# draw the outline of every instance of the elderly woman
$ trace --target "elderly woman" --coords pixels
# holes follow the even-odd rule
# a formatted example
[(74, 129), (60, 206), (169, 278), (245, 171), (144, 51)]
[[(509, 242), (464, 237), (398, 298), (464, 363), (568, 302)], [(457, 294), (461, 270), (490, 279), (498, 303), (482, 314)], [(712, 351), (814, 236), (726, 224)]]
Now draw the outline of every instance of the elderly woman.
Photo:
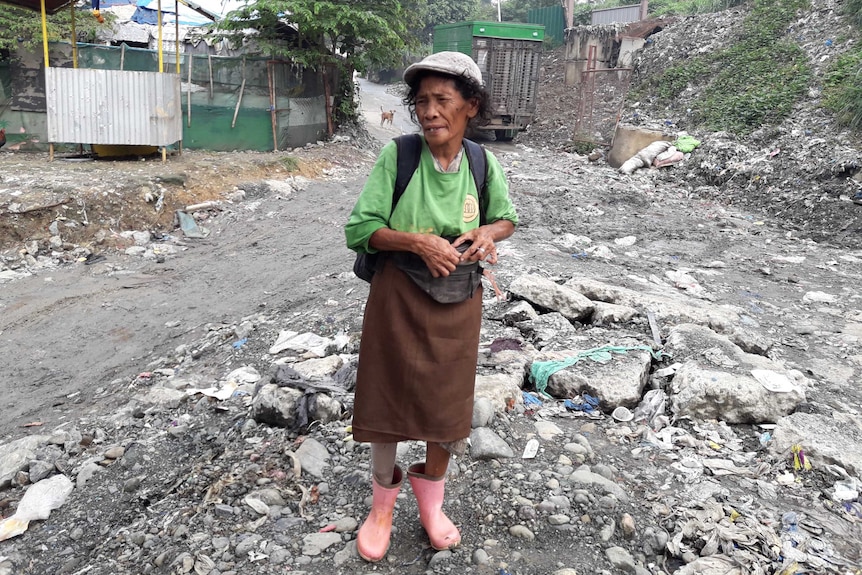
[(493, 154), (485, 153), (487, 167), (484, 190), (478, 191), (465, 149), (465, 132), (470, 124), (488, 118), (489, 101), (478, 66), (468, 55), (452, 52), (440, 52), (408, 67), (403, 76), (410, 90), (404, 101), (421, 130), (421, 158), (401, 197), (392, 202), (397, 168), (397, 145), (392, 141), (383, 148), (352, 212), (345, 230), (348, 247), (360, 253), (381, 254), (371, 285), (365, 313), (356, 388), (353, 427), (354, 439), (371, 443), (373, 497), (371, 511), (357, 534), (358, 553), (368, 561), (380, 561), (388, 551), (395, 500), (402, 483), (402, 471), (396, 464), (396, 444), (403, 440), (422, 440), (427, 444), (425, 461), (408, 466), (407, 475), (419, 507), (420, 520), (435, 550), (457, 547), (461, 538), (458, 528), (443, 514), (444, 484), (451, 453), (462, 454), (470, 431), (482, 309), (481, 262), (497, 263), (496, 243), (513, 234), (517, 221), (503, 170)]

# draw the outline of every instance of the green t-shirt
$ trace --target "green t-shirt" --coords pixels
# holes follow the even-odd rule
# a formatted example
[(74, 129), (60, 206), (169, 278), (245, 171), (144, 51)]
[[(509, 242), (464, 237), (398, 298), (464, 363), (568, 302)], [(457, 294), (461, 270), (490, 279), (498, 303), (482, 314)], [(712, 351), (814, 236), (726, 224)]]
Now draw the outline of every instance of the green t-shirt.
[[(433, 158), (424, 140), (419, 164), (390, 218), (390, 214), (397, 169), (397, 149), (394, 141), (387, 144), (376, 161), (345, 227), (347, 247), (361, 253), (372, 253), (376, 251), (368, 245), (371, 236), (379, 229), (386, 227), (399, 231), (432, 234), (440, 236), (458, 236), (480, 225), (478, 197), (466, 153), (462, 157), (459, 172), (441, 173), (435, 167)], [(517, 226), (518, 218), (508, 194), (508, 185), (502, 168), (493, 154), (486, 154), (488, 165), (486, 193), (486, 223), (507, 219)]]

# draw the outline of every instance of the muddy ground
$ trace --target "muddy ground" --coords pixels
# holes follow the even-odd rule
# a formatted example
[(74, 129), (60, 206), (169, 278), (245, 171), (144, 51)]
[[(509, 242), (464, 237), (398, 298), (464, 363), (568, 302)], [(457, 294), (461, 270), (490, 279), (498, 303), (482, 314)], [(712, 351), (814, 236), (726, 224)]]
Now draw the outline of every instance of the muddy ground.
[[(180, 347), (201, 347), (192, 375), (205, 384), (242, 365), (255, 365), (264, 373), (270, 366), (265, 354), (280, 330), (310, 331), (327, 337), (342, 333), (358, 338), (366, 286), (350, 273), (353, 256), (344, 246), (342, 228), (381, 142), (407, 127), (397, 113), (395, 127), (379, 127), (379, 107), (399, 106), (390, 89), (368, 85), (363, 94), (368, 133), (346, 132), (334, 142), (276, 154), (187, 152), (164, 163), (156, 159), (121, 162), (47, 161), (46, 155), (0, 152), (0, 307), (0, 390), (4, 396), (1, 442), (36, 432), (73, 427), (104, 428), (98, 419), (120, 409), (157, 369), (171, 369)], [(587, 277), (638, 290), (645, 282), (673, 288), (663, 279), (667, 271), (691, 270), (716, 306), (735, 305), (773, 343), (769, 356), (805, 373), (813, 382), (804, 411), (858, 415), (862, 412), (860, 325), (862, 250), (856, 241), (862, 208), (847, 199), (857, 184), (849, 172), (824, 181), (829, 170), (809, 170), (803, 183), (785, 183), (800, 176), (790, 161), (774, 168), (769, 194), (783, 194), (787, 202), (776, 218), (778, 200), (753, 201), (766, 195), (751, 180), (700, 181), (701, 158), (663, 170), (643, 170), (630, 177), (571, 152), (552, 113), (511, 144), (486, 143), (505, 167), (522, 224), (502, 253), (496, 274), (502, 288), (519, 274), (536, 273), (553, 278)], [(113, 507), (105, 490), (89, 488), (14, 544), (17, 553), (30, 563), (21, 573), (139, 573), (134, 562), (115, 562), (120, 533), (151, 511)], [(475, 528), (485, 485), (495, 477), (496, 466), (481, 464), (453, 489), (465, 503), (455, 518), (465, 529), (465, 548), (499, 547), (498, 562), (469, 568), (471, 557), (459, 557), (438, 567), (448, 572), (550, 573), (564, 566), (580, 573), (600, 572), (600, 544), (590, 530), (574, 541), (570, 532), (551, 532), (531, 543), (511, 537), (491, 524)], [(144, 428), (108, 429), (105, 442), (127, 444), (136, 432), (160, 464), (147, 470), (154, 477), (193, 474), (215, 436), (224, 452), (224, 465), (250, 457), (244, 443), (261, 434), (269, 437), (253, 456), (265, 458), (280, 444), (294, 440), (281, 430), (237, 432), (242, 413), (228, 410), (229, 416), (191, 411), (204, 429), (163, 450)], [(593, 446), (601, 459), (635, 484), (653, 509), (661, 499), (651, 478), (665, 463), (632, 461), (629, 445), (598, 432)], [(391, 560), (373, 568), (356, 559), (338, 567), (339, 573), (421, 573), (430, 568), (415, 553), (420, 534), (399, 522), (403, 538), (391, 550)], [(218, 206), (198, 212), (210, 233), (205, 239), (187, 239), (174, 223), (175, 209), (215, 200)], [(321, 526), (344, 502), (363, 499), (347, 485), (338, 485), (313, 513)], [(63, 535), (72, 525), (109, 525), (88, 547), (69, 542)], [(586, 237), (609, 250), (585, 253), (565, 244), (566, 233)], [(121, 235), (131, 230), (148, 231), (151, 256), (132, 250), (136, 238)], [(252, 317), (256, 329), (243, 346), (233, 347), (237, 326)], [(836, 547), (853, 561), (861, 561), (852, 539), (835, 538)], [(642, 527), (655, 520), (647, 506), (626, 506)], [(290, 569), (262, 564), (245, 565), (246, 572), (281, 573)], [(649, 325), (637, 322), (622, 330), (649, 339)], [(524, 421), (508, 422), (513, 439), (525, 437)], [(550, 54), (545, 64), (546, 81), (560, 74)], [(305, 567), (312, 573), (335, 573), (330, 562)], [(343, 458), (345, 466), (360, 465), (365, 455), (358, 451)], [(704, 159), (726, 152), (727, 147), (705, 145)], [(201, 346), (214, 333), (228, 333), (217, 345)], [(735, 147), (740, 162), (759, 147)], [(805, 488), (826, 487), (828, 479), (818, 475)], [(759, 430), (742, 427), (736, 431), (750, 441)], [(804, 297), (813, 292), (829, 294), (828, 302)], [(219, 474), (210, 452), (207, 473)], [(582, 421), (556, 422), (579, 430)], [(516, 477), (519, 471), (507, 468), (500, 477)], [(16, 490), (6, 501), (15, 503), (22, 493)], [(805, 225), (816, 212), (816, 230)], [(634, 235), (635, 245), (617, 241)], [(550, 447), (547, 462), (560, 455)], [(614, 329), (600, 335), (613, 340)]]

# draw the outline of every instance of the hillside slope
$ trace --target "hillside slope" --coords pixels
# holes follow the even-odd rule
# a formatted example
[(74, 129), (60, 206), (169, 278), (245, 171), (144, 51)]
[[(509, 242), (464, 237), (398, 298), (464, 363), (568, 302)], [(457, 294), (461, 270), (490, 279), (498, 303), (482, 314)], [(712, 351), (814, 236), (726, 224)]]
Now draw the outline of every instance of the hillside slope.
[[(764, 127), (744, 136), (701, 129), (690, 122), (701, 91), (692, 83), (667, 105), (658, 104), (652, 99), (627, 99), (621, 114), (622, 123), (674, 132), (689, 132), (703, 143), (686, 161), (671, 168), (635, 172), (634, 178), (682, 186), (690, 194), (708, 200), (738, 206), (755, 214), (761, 211), (785, 219), (792, 230), (818, 241), (850, 246), (862, 243), (862, 207), (850, 200), (862, 191), (862, 147), (859, 136), (837, 128), (831, 115), (821, 107), (823, 75), (833, 59), (859, 42), (859, 34), (841, 14), (842, 3), (831, 0), (813, 0), (809, 8), (798, 11), (783, 38), (798, 45), (807, 56), (812, 78), (807, 92), (796, 102), (789, 117), (776, 126)], [(652, 36), (636, 60), (631, 93), (638, 94), (638, 88), (691, 55), (716, 52), (732, 44), (750, 7), (677, 19)], [(545, 53), (538, 114), (529, 131), (519, 136), (518, 143), (573, 151), (576, 147), (571, 137), (577, 103), (577, 91), (563, 85), (564, 64), (563, 49)]]

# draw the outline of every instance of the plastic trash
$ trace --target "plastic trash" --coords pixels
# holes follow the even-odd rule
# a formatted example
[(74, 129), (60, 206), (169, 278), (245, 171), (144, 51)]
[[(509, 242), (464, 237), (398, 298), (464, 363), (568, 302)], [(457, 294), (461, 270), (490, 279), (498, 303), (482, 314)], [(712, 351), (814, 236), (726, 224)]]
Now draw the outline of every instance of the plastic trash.
[(630, 410), (623, 406), (618, 406), (612, 413), (612, 417), (616, 420), (622, 422), (627, 422), (632, 420), (634, 416)]
[(61, 474), (44, 479), (31, 486), (26, 492), (20, 502), (14, 515), (0, 522), (0, 542), (24, 533), (28, 528), (30, 521), (47, 519), (51, 511), (62, 506), (73, 489), (73, 483), (69, 478)]
[(752, 376), (766, 389), (772, 392), (778, 393), (794, 391), (794, 385), (786, 375), (770, 370), (754, 369), (751, 372)]
[(199, 226), (193, 217), (185, 212), (178, 210), (176, 213), (181, 228), (185, 237), (202, 239), (208, 237), (210, 231), (206, 228), (202, 226)]
[(542, 401), (534, 395), (530, 393), (526, 392), (522, 392), (523, 398), (523, 403), (527, 406), (535, 406), (539, 407), (543, 405)]
[(539, 441), (534, 438), (529, 440), (525, 446), (523, 454), (521, 459), (530, 459), (535, 458), (538, 452), (539, 446)]
[(565, 399), (564, 404), (567, 410), (572, 411), (592, 412), (599, 406), (600, 400), (586, 393), (582, 395), (582, 402), (578, 403), (572, 400)]

